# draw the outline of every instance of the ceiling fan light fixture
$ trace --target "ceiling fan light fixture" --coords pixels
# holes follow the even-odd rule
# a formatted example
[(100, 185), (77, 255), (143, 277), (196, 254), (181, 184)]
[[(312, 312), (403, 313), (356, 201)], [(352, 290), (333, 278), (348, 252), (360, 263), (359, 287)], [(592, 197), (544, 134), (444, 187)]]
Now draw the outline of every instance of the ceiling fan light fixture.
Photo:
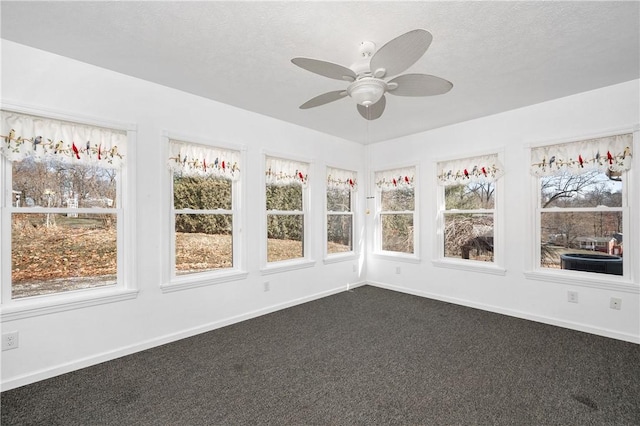
[[(411, 97), (440, 95), (449, 92), (454, 85), (450, 82), (434, 75), (416, 73), (402, 74), (420, 59), (430, 46), (433, 36), (425, 29), (416, 29), (396, 37), (377, 50), (374, 42), (362, 42), (360, 48), (360, 58), (348, 68), (331, 62), (301, 57), (292, 58), (292, 63), (310, 72), (330, 78), (351, 82), (345, 90), (337, 90), (321, 94), (302, 104), (299, 108), (306, 109), (321, 106), (349, 95), (356, 103), (358, 113), (367, 120), (379, 119), (386, 108), (386, 92), (395, 96)], [(386, 77), (393, 77), (389, 82), (382, 79)]]
[(383, 80), (369, 77), (365, 77), (351, 83), (347, 89), (349, 96), (354, 99), (357, 104), (367, 107), (378, 102), (385, 92), (387, 85)]

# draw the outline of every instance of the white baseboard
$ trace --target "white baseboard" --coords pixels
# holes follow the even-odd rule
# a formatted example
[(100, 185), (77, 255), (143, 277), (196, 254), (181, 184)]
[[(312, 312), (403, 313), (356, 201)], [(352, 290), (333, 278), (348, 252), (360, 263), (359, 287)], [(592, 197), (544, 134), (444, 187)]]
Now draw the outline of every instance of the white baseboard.
[(375, 281), (367, 281), (365, 284), (399, 292), (441, 301), (458, 305), (465, 306), (482, 310), (514, 317), (574, 330), (633, 343), (640, 344), (640, 336), (592, 326), (585, 324), (561, 320), (555, 318), (536, 315), (531, 313), (498, 307), (440, 295), (418, 290)]
[(1, 391), (5, 391), (47, 379), (118, 358), (190, 337), (274, 312), (346, 291), (367, 284), (363, 282), (358, 282), (348, 284), (329, 290), (303, 297), (224, 319), (193, 328), (151, 339), (89, 357), (83, 358), (6, 380), (0, 384)]

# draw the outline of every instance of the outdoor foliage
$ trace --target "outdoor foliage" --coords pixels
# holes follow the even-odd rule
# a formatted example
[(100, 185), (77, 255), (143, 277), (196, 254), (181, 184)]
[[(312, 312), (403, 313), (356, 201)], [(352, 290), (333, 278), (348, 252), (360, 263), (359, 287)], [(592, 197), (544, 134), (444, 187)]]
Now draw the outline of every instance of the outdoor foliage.
[[(212, 210), (218, 209), (231, 210), (232, 206), (232, 181), (212, 176), (181, 176), (174, 173), (174, 209)], [(232, 216), (228, 214), (177, 214), (175, 220), (175, 232), (190, 233), (220, 234), (227, 235), (232, 233)]]
[(268, 212), (267, 219), (267, 234), (268, 238), (277, 239), (284, 239), (302, 241), (304, 233), (303, 222), (303, 217), (301, 214), (279, 213), (280, 212), (302, 212), (303, 208), (303, 194), (302, 186), (298, 184), (278, 185), (268, 184), (266, 187), (266, 208)]
[(495, 182), (483, 182), (481, 183), (471, 183), (464, 185), (452, 185), (444, 187), (445, 201), (445, 210), (459, 210), (459, 213), (446, 212), (444, 216), (444, 256), (457, 258), (488, 261), (493, 261), (493, 213), (464, 213), (464, 210), (493, 209), (495, 204)]
[[(554, 211), (543, 211), (540, 216), (541, 230), (541, 266), (549, 268), (560, 268), (562, 254), (571, 253), (593, 253), (594, 249), (606, 251), (609, 247), (594, 247), (589, 251), (580, 248), (584, 241), (607, 243), (615, 237), (618, 244), (622, 246), (623, 224), (623, 211), (608, 211), (599, 207), (603, 206), (616, 208), (623, 206), (622, 181), (619, 174), (595, 170), (581, 174), (568, 173), (540, 178), (540, 196), (541, 208), (554, 208)], [(617, 254), (623, 256), (623, 251), (620, 247)]]
[(593, 209), (599, 206), (616, 207), (622, 207), (622, 182), (618, 177), (598, 171), (594, 171), (578, 175), (567, 173), (555, 176), (543, 177), (540, 182), (541, 192), (541, 208), (548, 208), (556, 207), (561, 210), (550, 212), (543, 212), (541, 217), (542, 243), (550, 243), (567, 247), (572, 247), (578, 237), (611, 237), (615, 234), (622, 234), (622, 211), (562, 211), (563, 208), (578, 208)]
[(393, 251), (405, 253), (413, 253), (414, 249), (413, 242), (414, 242), (413, 229), (413, 215), (409, 214), (386, 214), (381, 217), (382, 225), (382, 250), (387, 251)]
[(494, 208), (495, 198), (495, 183), (491, 182), (483, 183), (472, 183), (464, 185), (449, 185), (444, 188), (445, 196), (445, 209), (449, 210), (452, 209), (466, 210), (479, 209), (490, 209)]
[[(346, 251), (352, 250), (352, 237), (353, 217), (349, 215), (333, 215), (329, 214), (327, 217), (327, 241), (341, 247), (346, 247)], [(330, 250), (329, 253), (333, 253)]]
[(331, 187), (327, 189), (327, 210), (329, 213), (327, 216), (327, 241), (337, 244), (328, 247), (328, 253), (334, 253), (331, 249), (341, 249), (345, 247), (348, 249), (340, 251), (348, 251), (352, 249), (353, 217), (351, 214), (335, 214), (338, 213), (347, 213), (351, 212), (351, 191), (347, 188), (339, 188)]
[(175, 266), (177, 275), (221, 269), (233, 267), (232, 239), (231, 235), (215, 234), (214, 235), (199, 233), (176, 233), (176, 255)]
[(415, 203), (415, 195), (414, 188), (397, 188), (395, 189), (381, 192), (381, 208), (382, 250), (387, 251), (393, 251), (405, 253), (413, 253), (414, 231), (413, 214)]
[(52, 159), (37, 162), (30, 158), (26, 158), (21, 161), (12, 162), (12, 182), (19, 206), (68, 207), (68, 200), (78, 200), (78, 207), (116, 207), (116, 171), (93, 165), (71, 164)]
[[(115, 219), (108, 224), (97, 215), (83, 215), (77, 218), (70, 218), (62, 214), (12, 214), (12, 297), (16, 298), (40, 294), (47, 294), (81, 288), (95, 287), (114, 284), (117, 270), (117, 253)], [(48, 220), (56, 225), (45, 226), (48, 216), (53, 216)]]
[(493, 261), (493, 214), (472, 214), (462, 213), (460, 214), (447, 214), (445, 217), (445, 225), (444, 229), (445, 239), (445, 257), (453, 257), (465, 259), (488, 261)]

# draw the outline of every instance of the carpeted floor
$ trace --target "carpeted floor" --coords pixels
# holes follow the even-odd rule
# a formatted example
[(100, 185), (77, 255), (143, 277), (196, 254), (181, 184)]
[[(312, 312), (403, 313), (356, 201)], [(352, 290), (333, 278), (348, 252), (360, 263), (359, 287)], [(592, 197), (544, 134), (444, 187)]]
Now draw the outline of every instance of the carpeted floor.
[(388, 425), (640, 425), (640, 345), (632, 344), (367, 286), (346, 292), (3, 393), (1, 397), (2, 425)]

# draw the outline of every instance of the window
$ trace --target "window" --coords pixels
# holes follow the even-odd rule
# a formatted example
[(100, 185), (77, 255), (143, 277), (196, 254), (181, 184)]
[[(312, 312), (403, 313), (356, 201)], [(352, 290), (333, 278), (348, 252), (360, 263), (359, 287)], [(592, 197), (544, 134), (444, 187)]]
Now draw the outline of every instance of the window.
[(327, 215), (326, 220), (327, 244), (326, 251), (327, 255), (331, 255), (343, 253), (349, 253), (354, 251), (354, 222), (353, 193), (357, 187), (356, 172), (327, 167), (326, 208)]
[(267, 236), (266, 259), (267, 263), (306, 258), (305, 245), (307, 206), (306, 198), (309, 164), (290, 160), (267, 156), (265, 168), (266, 214), (266, 230)]
[(415, 254), (416, 239), (415, 224), (415, 211), (416, 199), (414, 182), (416, 171), (415, 167), (375, 172), (375, 181), (378, 195), (377, 199), (376, 244), (377, 251), (389, 253), (411, 255)]
[(237, 236), (238, 212), (236, 207), (238, 196), (238, 182), (240, 175), (240, 152), (169, 139), (170, 155), (169, 164), (172, 174), (172, 204), (173, 229), (172, 260), (173, 270), (172, 277), (227, 270), (238, 269)]
[(630, 241), (628, 200), (629, 182), (627, 172), (631, 166), (633, 135), (628, 133), (613, 136), (568, 143), (536, 147), (531, 149), (531, 172), (536, 182), (537, 190), (536, 214), (537, 268), (549, 271), (569, 270), (597, 274), (605, 274), (623, 276), (628, 275), (629, 261), (633, 245)]
[(8, 275), (8, 262), (3, 263), (3, 283), (10, 284), (10, 288), (3, 288), (3, 302), (39, 296), (56, 295), (73, 291), (110, 287), (123, 289), (124, 237), (125, 222), (123, 197), (124, 178), (123, 165), (126, 158), (127, 132), (2, 110), (2, 125), (0, 147), (4, 164), (3, 178), (5, 199), (3, 205), (3, 232), (10, 234), (10, 279), (6, 279)]
[(438, 251), (440, 259), (497, 263), (496, 254), (501, 248), (497, 237), (496, 239), (497, 219), (496, 200), (499, 195), (498, 178), (502, 176), (503, 169), (497, 154), (488, 155), (438, 162), (437, 166), (439, 187), (438, 192)]

